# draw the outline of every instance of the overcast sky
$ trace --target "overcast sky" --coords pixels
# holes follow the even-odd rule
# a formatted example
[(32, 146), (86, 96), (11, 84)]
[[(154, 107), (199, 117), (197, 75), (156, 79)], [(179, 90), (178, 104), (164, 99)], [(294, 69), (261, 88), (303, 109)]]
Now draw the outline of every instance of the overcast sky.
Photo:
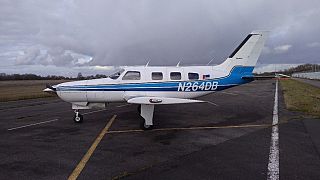
[(200, 64), (206, 64), (213, 58), (212, 64), (221, 63), (245, 37), (249, 33), (253, 30), (271, 30), (270, 36), (258, 64), (285, 64), (320, 63), (320, 0), (183, 0), (0, 0), (0, 72), (9, 73), (34, 73), (44, 75), (50, 74), (65, 75), (74, 75), (80, 72), (87, 74), (103, 73), (110, 70), (110, 66), (133, 65), (142, 65), (149, 61), (151, 65), (173, 65), (180, 61), (182, 65)]

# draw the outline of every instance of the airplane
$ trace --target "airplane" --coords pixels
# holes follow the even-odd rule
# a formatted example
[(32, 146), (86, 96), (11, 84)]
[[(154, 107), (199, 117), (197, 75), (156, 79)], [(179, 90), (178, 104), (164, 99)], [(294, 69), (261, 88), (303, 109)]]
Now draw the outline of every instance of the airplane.
[(202, 103), (207, 101), (193, 99), (195, 98), (226, 89), (251, 82), (254, 78), (252, 72), (262, 51), (268, 31), (253, 31), (248, 35), (223, 63), (213, 66), (208, 65), (204, 66), (131, 66), (121, 68), (119, 71), (105, 78), (67, 82), (52, 86), (48, 85), (44, 92), (55, 93), (63, 100), (71, 103), (75, 113), (74, 118), (74, 122), (79, 123), (83, 122), (83, 115), (80, 114), (79, 110), (97, 108), (106, 108), (108, 103), (119, 102), (124, 102), (132, 104), (138, 104), (138, 111), (143, 119), (141, 125), (141, 129), (148, 130), (153, 128), (153, 116), (155, 105), (170, 104), (195, 103)]
[(275, 76), (281, 78), (291, 78), (291, 76), (285, 74), (277, 73), (276, 72)]

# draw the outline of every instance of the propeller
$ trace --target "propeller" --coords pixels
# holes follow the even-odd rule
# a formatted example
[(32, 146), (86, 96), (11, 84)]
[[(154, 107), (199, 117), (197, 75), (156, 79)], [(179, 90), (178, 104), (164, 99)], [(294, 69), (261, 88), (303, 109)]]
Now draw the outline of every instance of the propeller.
[(56, 88), (48, 84), (46, 84), (46, 89), (43, 90), (43, 92), (56, 94)]

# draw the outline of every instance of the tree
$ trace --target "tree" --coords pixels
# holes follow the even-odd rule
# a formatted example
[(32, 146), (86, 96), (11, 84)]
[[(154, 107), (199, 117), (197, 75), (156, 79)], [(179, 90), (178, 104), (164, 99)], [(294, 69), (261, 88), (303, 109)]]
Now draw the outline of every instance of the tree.
[(84, 79), (84, 78), (81, 72), (79, 72), (77, 76), (77, 79), (81, 79), (79, 80), (83, 79)]

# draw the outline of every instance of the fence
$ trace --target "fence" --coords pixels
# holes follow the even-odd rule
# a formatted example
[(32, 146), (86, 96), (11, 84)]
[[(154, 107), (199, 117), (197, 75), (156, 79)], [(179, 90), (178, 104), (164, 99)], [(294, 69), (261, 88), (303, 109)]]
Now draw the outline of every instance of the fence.
[(296, 73), (292, 74), (292, 77), (300, 78), (311, 79), (315, 79), (320, 80), (320, 72), (307, 72), (305, 73)]

